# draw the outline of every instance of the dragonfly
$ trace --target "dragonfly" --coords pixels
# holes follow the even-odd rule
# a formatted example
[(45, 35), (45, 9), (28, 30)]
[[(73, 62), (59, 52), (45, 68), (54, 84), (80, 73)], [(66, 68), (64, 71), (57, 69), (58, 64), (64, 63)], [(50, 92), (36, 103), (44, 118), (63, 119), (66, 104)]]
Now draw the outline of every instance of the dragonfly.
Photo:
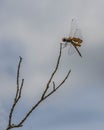
[[(71, 29), (70, 33), (68, 37), (65, 37), (61, 40), (65, 43), (63, 44), (65, 48), (66, 47), (70, 45), (72, 45), (75, 49), (81, 58), (82, 56), (78, 48), (82, 46), (81, 45), (83, 41), (81, 37), (81, 30), (77, 27), (76, 20), (74, 19), (72, 19), (71, 25)], [(69, 43), (70, 43), (70, 44), (69, 45)]]

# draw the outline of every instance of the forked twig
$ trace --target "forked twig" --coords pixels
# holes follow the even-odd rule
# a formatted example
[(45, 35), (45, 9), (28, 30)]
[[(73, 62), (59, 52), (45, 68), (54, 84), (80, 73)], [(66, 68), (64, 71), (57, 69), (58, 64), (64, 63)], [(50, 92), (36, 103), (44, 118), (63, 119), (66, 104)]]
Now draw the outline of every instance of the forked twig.
[(17, 79), (16, 85), (17, 83), (16, 91), (16, 95), (15, 95), (13, 104), (10, 110), (9, 117), (8, 126), (6, 130), (8, 130), (12, 128), (14, 128), (15, 125), (11, 123), (12, 119), (12, 114), (13, 116), (14, 109), (17, 103), (21, 97), (21, 94), (24, 82), (24, 79), (22, 79), (21, 86), (19, 86), (19, 80), (20, 70), (22, 59), (22, 57), (18, 57), (20, 58), (17, 70), (17, 74), (16, 81)]
[(60, 50), (57, 62), (55, 69), (52, 74), (47, 84), (45, 91), (44, 90), (43, 94), (41, 98), (45, 98), (44, 97), (47, 91), (52, 80), (52, 79), (57, 71), (59, 66), (60, 61), (62, 52), (62, 44), (60, 42)]
[(49, 81), (48, 81), (44, 91), (43, 92), (42, 96), (41, 97), (37, 102), (37, 103), (32, 106), (31, 108), (26, 114), (20, 121), (18, 124), (13, 124), (12, 121), (12, 117), (14, 110), (15, 107), (17, 103), (21, 97), (22, 90), (24, 82), (24, 80), (23, 78), (20, 86), (19, 83), (19, 77), (20, 69), (22, 60), (21, 56), (20, 58), (17, 71), (17, 86), (16, 93), (13, 104), (10, 111), (9, 117), (9, 121), (8, 126), (6, 130), (7, 130), (18, 127), (22, 127), (23, 125), (23, 124), (33, 111), (34, 110), (38, 107), (40, 103), (54, 93), (57, 89), (61, 87), (69, 76), (69, 75), (71, 71), (70, 69), (69, 71), (65, 77), (58, 86), (56, 86), (54, 80), (53, 83), (53, 90), (52, 90), (47, 94), (46, 94), (50, 86), (50, 84), (52, 81), (52, 80), (56, 73), (58, 69), (60, 62), (62, 51), (62, 45), (60, 42), (60, 49), (58, 58), (55, 69), (54, 70), (50, 77)]

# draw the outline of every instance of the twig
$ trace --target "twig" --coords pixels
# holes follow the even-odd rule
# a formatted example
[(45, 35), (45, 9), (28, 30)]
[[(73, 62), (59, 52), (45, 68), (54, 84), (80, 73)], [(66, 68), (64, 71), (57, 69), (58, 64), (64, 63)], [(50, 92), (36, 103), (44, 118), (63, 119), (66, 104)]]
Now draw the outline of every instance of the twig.
[(52, 74), (47, 84), (45, 91), (44, 90), (43, 94), (41, 98), (43, 99), (48, 89), (53, 77), (55, 74), (59, 66), (60, 61), (62, 52), (62, 43), (60, 43), (60, 50), (57, 62), (55, 69)]
[(12, 128), (17, 127), (15, 125), (11, 123), (12, 119), (13, 112), (15, 107), (21, 96), (21, 94), (24, 82), (24, 79), (22, 79), (21, 86), (19, 86), (19, 80), (20, 70), (22, 59), (22, 57), (18, 57), (20, 58), (17, 71), (17, 77), (16, 78), (17, 80), (16, 85), (17, 83), (16, 91), (16, 95), (15, 95), (13, 104), (10, 110), (9, 118), (8, 125), (7, 129), (5, 130), (8, 130)]
[(52, 91), (44, 97), (45, 99), (55, 92), (56, 90), (62, 86), (68, 77), (71, 71), (70, 69), (68, 73), (66, 76), (63, 80), (57, 87), (52, 90), (54, 91)]
[(36, 109), (40, 103), (54, 93), (57, 89), (61, 87), (68, 77), (71, 71), (70, 69), (68, 73), (66, 76), (60, 84), (55, 88), (55, 83), (53, 81), (54, 87), (54, 89), (48, 94), (43, 98), (40, 99), (30, 110), (26, 115), (21, 121), (18, 125), (19, 126), (21, 126), (32, 112), (32, 111)]
[(55, 82), (53, 80), (53, 90), (55, 90)]
[(9, 116), (9, 121), (8, 126), (6, 130), (12, 129), (13, 128), (22, 127), (23, 125), (23, 124), (33, 111), (34, 110), (39, 106), (39, 104), (51, 95), (59, 88), (62, 86), (68, 77), (71, 71), (70, 69), (69, 71), (65, 77), (60, 84), (56, 87), (54, 80), (53, 83), (53, 88), (51, 92), (49, 92), (46, 96), (47, 91), (49, 88), (50, 87), (50, 83), (51, 83), (53, 78), (57, 71), (59, 66), (62, 52), (62, 45), (60, 42), (60, 49), (58, 58), (55, 69), (54, 70), (50, 77), (50, 78), (40, 99), (41, 100), (38, 100), (36, 104), (34, 104), (31, 108), (26, 114), (20, 121), (18, 124), (12, 124), (11, 122), (14, 109), (17, 103), (21, 97), (22, 90), (24, 82), (24, 80), (23, 78), (20, 86), (19, 83), (19, 77), (20, 69), (22, 60), (21, 56), (20, 58), (17, 71), (17, 85), (16, 94), (14, 100), (14, 102), (11, 108)]
[(18, 125), (19, 125), (23, 124), (28, 117), (37, 106), (45, 99), (47, 98), (44, 98), (45, 95), (48, 89), (53, 77), (55, 74), (58, 68), (60, 61), (62, 50), (62, 45), (60, 42), (60, 50), (57, 62), (55, 69), (51, 75), (50, 79), (49, 80), (43, 93), (40, 99), (29, 111), (26, 115), (21, 121)]

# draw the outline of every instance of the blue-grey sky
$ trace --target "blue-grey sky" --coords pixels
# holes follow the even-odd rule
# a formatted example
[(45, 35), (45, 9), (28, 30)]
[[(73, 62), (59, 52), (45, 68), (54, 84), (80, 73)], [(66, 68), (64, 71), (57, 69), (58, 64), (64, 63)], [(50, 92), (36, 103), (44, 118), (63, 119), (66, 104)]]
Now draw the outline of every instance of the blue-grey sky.
[(64, 36), (68, 35), (70, 31), (70, 25), (72, 18), (77, 19), (79, 25), (82, 32), (83, 40), (84, 41), (81, 48), (81, 52), (84, 58), (80, 58), (77, 53), (73, 54), (71, 56), (67, 54), (68, 49), (64, 49), (62, 54), (62, 58), (59, 70), (55, 78), (56, 84), (62, 80), (69, 69), (73, 70), (70, 75), (70, 76), (64, 85), (55, 93), (40, 105), (33, 113), (24, 124), (24, 126), (19, 130), (29, 130), (27, 129), (35, 130), (70, 130), (103, 130), (104, 126), (104, 85), (104, 42), (104, 18), (103, 14), (104, 10), (104, 1), (102, 0), (35, 0), (20, 0), (16, 1), (12, 0), (0, 0), (0, 129), (5, 130), (7, 124), (10, 107), (12, 103), (15, 92), (16, 86), (16, 71), (20, 55), (23, 59), (21, 70), (21, 78), (23, 77), (25, 80), (22, 98), (19, 104), (17, 105), (13, 119), (17, 122), (21, 119), (24, 115), (39, 98), (48, 80), (51, 73), (55, 66), (56, 61), (58, 56), (59, 48), (59, 44)]

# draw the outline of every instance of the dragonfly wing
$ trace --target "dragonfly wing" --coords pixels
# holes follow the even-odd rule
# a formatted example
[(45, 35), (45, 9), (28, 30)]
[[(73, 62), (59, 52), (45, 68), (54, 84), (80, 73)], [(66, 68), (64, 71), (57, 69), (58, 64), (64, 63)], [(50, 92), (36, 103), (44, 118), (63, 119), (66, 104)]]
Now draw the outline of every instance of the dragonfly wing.
[(74, 33), (73, 37), (82, 39), (82, 37), (81, 30), (78, 28), (77, 27)]
[(76, 19), (72, 19), (71, 24), (70, 30), (69, 37), (71, 37), (74, 38), (72, 37), (83, 39), (81, 31), (79, 27)]
[(71, 24), (70, 30), (69, 37), (73, 37), (76, 29), (77, 27), (77, 23), (76, 19), (72, 19)]
[(76, 54), (76, 51), (72, 44), (70, 44), (68, 50), (68, 55), (70, 55), (70, 56), (74, 54), (75, 52)]

